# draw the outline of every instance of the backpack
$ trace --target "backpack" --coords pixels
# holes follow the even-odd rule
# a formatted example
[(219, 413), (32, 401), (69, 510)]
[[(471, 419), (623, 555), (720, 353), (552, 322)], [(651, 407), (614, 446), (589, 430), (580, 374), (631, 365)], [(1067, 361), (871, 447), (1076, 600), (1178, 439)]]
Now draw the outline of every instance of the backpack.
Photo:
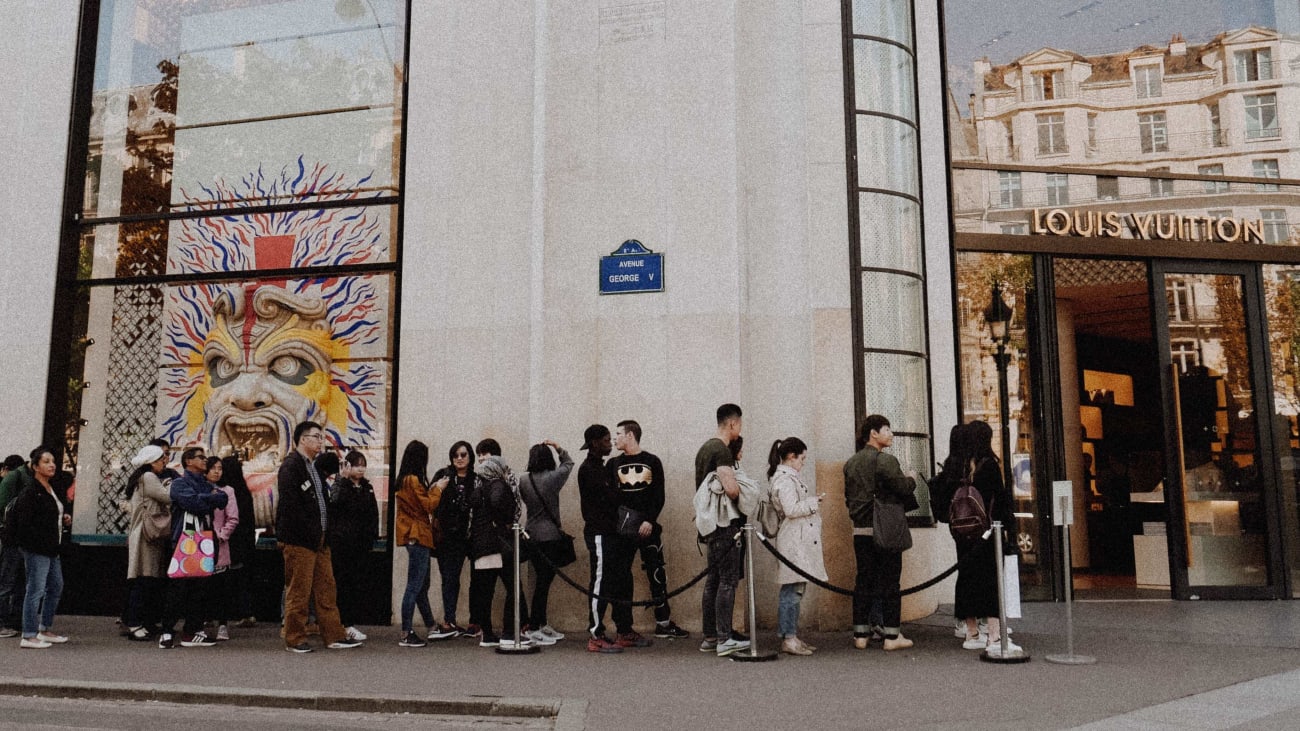
[(754, 522), (762, 531), (766, 537), (771, 538), (776, 536), (784, 517), (773, 491), (770, 489), (764, 492), (753, 517)]
[(978, 469), (978, 465), (975, 470), (963, 475), (959, 481), (949, 504), (949, 524), (950, 532), (954, 539), (961, 542), (968, 542), (978, 539), (992, 525), (981, 493), (973, 485), (973, 473)]
[(940, 471), (928, 485), (930, 510), (934, 519), (938, 522), (949, 523), (950, 519), (950, 505), (958, 484), (959, 480), (952, 470), (945, 470), (940, 464)]

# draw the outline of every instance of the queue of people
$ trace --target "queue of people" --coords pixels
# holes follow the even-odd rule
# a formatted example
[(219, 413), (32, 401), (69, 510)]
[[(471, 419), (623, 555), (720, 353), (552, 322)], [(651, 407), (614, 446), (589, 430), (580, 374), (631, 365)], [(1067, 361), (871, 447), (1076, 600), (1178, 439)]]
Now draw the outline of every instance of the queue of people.
[[(474, 638), (480, 646), (549, 645), (565, 639), (548, 617), (549, 592), (557, 570), (576, 558), (560, 517), (561, 496), (575, 462), (560, 444), (550, 439), (531, 446), (526, 470), (518, 475), (505, 463), (499, 442), (486, 438), (473, 447), (463, 439), (450, 446), (447, 465), (428, 475), (430, 448), (418, 439), (405, 445), (396, 482), (393, 541), (407, 556), (407, 578), (400, 609), (399, 646), (413, 648), (458, 637)], [(231, 639), (231, 626), (254, 626), (249, 578), (255, 544), (253, 501), (237, 458), (208, 457), (200, 446), (182, 451), (179, 472), (168, 468), (167, 444), (156, 440), (138, 450), (126, 486), (128, 564), (123, 633), (131, 641), (157, 640), (158, 648), (207, 647)], [(775, 547), (793, 566), (778, 567), (778, 633), (783, 653), (806, 657), (817, 650), (798, 636), (800, 608), (809, 580), (825, 582), (821, 510), (826, 494), (813, 492), (801, 475), (809, 449), (798, 436), (776, 440), (768, 451), (765, 489), (743, 471), (742, 410), (728, 403), (716, 409), (716, 431), (695, 457), (696, 526), (708, 563), (701, 600), (702, 652), (724, 657), (750, 648), (752, 640), (732, 626), (736, 589), (744, 574), (744, 525), (766, 501), (780, 518)], [(291, 450), (277, 472), (276, 538), (284, 564), (283, 632), (286, 651), (310, 653), (308, 624), (314, 624), (328, 649), (358, 648), (369, 638), (358, 628), (365, 594), (364, 558), (377, 537), (379, 514), (364, 455), (325, 450), (323, 427), (309, 420), (296, 426)], [(644, 431), (638, 422), (624, 419), (614, 433), (599, 423), (585, 429), (577, 484), (589, 563), (587, 651), (612, 655), (653, 643), (633, 627), (633, 563), (638, 554), (649, 585), (657, 639), (690, 637), (671, 617), (661, 515), (666, 502), (663, 462), (641, 446)], [(872, 414), (862, 422), (857, 451), (843, 466), (857, 568), (853, 600), (853, 646), (864, 650), (875, 640), (888, 652), (913, 646), (900, 630), (902, 554), (910, 544), (906, 526), (889, 525), (914, 506), (917, 477), (888, 452), (894, 437), (887, 417)], [(0, 484), (0, 637), (22, 633), (22, 647), (44, 649), (68, 640), (52, 630), (63, 584), (59, 553), (72, 517), (53, 485), (55, 457), (40, 447), (26, 461), (6, 459)], [(956, 609), (965, 648), (993, 650), (999, 643), (995, 561), (989, 541), (958, 542)], [(948, 457), (936, 482), (971, 481), (995, 517), (1010, 525), (1010, 499), (985, 422), (954, 427)], [(213, 545), (197, 547), (211, 566), (190, 576), (178, 565), (179, 547), (196, 536), (211, 535)], [(515, 567), (531, 563), (534, 576), (532, 597), (515, 596)], [(441, 579), (443, 618), (438, 622), (428, 597), (434, 560)], [(464, 563), (470, 563), (468, 623), (457, 623)], [(499, 626), (491, 614), (498, 581), (504, 585), (505, 601)], [(515, 525), (528, 531), (519, 561), (515, 562)], [(413, 627), (417, 609), (424, 630)]]

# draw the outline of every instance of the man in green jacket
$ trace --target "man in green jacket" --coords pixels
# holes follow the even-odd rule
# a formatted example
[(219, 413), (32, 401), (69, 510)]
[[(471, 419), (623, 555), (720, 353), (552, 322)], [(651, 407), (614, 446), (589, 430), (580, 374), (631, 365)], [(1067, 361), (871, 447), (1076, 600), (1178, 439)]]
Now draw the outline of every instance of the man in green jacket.
[(857, 571), (852, 607), (854, 630), (854, 647), (866, 650), (871, 638), (870, 611), (873, 601), (880, 601), (885, 651), (910, 648), (913, 642), (900, 634), (901, 601), (900, 586), (903, 552), (883, 551), (877, 548), (872, 538), (873, 504), (877, 496), (889, 501), (905, 502), (915, 492), (915, 479), (902, 472), (897, 458), (882, 451), (892, 445), (893, 435), (889, 420), (882, 415), (872, 414), (863, 421), (858, 441), (859, 451), (844, 464), (846, 505), (853, 524), (853, 537)]

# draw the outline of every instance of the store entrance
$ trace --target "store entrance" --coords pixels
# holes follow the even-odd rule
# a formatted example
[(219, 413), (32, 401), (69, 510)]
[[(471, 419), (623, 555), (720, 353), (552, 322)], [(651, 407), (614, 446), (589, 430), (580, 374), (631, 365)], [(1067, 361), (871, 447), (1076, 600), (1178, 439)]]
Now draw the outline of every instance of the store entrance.
[(1168, 515), (1161, 489), (1166, 463), (1165, 438), (1157, 341), (1152, 319), (1151, 290), (1147, 264), (1137, 261), (1056, 258), (1053, 269), (1058, 342), (1057, 357), (1062, 389), (1062, 432), (1066, 473), (1075, 485), (1075, 523), (1072, 533), (1072, 561), (1075, 594), (1082, 599), (1168, 598), (1170, 594), (1169, 563), (1166, 543)]

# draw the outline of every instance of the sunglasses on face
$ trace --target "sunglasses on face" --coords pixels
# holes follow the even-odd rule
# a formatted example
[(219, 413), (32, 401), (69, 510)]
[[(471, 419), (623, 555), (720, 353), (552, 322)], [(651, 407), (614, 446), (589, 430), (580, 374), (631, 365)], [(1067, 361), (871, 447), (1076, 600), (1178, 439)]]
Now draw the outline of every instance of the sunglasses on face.
[(468, 459), (469, 454), (465, 452), (459, 452), (454, 455), (454, 459)]

